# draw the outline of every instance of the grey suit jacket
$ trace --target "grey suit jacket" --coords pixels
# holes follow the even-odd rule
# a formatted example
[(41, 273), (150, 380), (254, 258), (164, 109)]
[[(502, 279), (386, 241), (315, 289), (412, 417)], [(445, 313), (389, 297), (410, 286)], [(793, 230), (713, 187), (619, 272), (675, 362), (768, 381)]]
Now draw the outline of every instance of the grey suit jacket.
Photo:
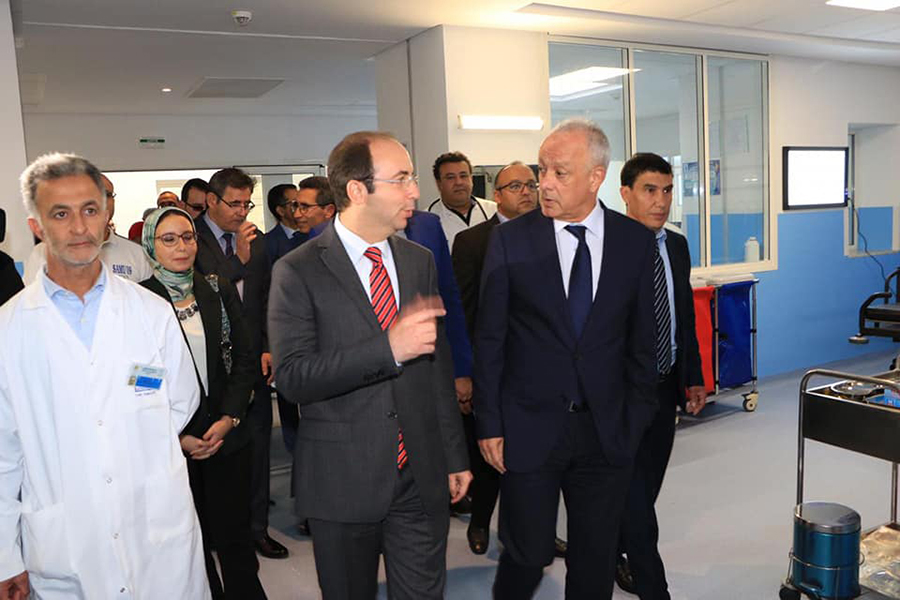
[[(453, 359), (440, 321), (436, 352), (396, 367), (386, 332), (382, 330), (346, 251), (330, 223), (320, 236), (279, 260), (273, 270), (269, 309), (269, 340), (275, 366), (277, 388), (289, 401), (300, 405), (301, 414), (295, 456), (298, 474), (295, 485), (298, 512), (308, 517), (345, 522), (376, 522), (386, 517), (395, 487), (398, 427), (402, 428), (411, 470), (426, 512), (433, 514), (449, 510), (448, 474), (468, 469), (467, 450), (453, 384)], [(418, 294), (438, 296), (436, 267), (429, 251), (404, 239), (392, 236), (389, 241), (398, 275), (401, 309)]]

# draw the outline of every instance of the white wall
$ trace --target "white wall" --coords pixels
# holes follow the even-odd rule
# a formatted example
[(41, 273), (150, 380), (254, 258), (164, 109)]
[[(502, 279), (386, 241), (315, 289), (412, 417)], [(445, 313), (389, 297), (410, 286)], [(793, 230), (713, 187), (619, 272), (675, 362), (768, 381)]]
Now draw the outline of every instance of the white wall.
[(405, 41), (395, 45), (376, 56), (375, 60), (376, 74), (376, 95), (378, 111), (377, 120), (379, 130), (393, 133), (413, 154), (412, 121), (410, 98), (409, 65), (408, 55), (409, 43)]
[(0, 148), (0, 205), (7, 213), (7, 237), (5, 243), (0, 244), (0, 249), (8, 253), (17, 261), (23, 261), (32, 247), (32, 236), (26, 224), (27, 215), (21, 201), (18, 183), (18, 178), (26, 165), (25, 148), (16, 58), (13, 35), (9, 0), (0, 0), (0, 80), (6, 83), (0, 87), (0, 121), (3, 132)]
[[(252, 115), (93, 115), (71, 114), (25, 114), (25, 130), (29, 160), (43, 153), (51, 151), (72, 151), (83, 155), (105, 170), (178, 169), (228, 166), (236, 164), (259, 165), (296, 164), (300, 162), (326, 162), (329, 152), (340, 139), (349, 132), (377, 127), (375, 115), (256, 116)], [(147, 150), (138, 148), (138, 138), (157, 135), (166, 139), (164, 150)]]
[[(447, 112), (445, 117), (448, 131), (450, 149), (464, 152), (474, 164), (505, 164), (514, 160), (535, 164), (540, 144), (550, 129), (549, 68), (548, 35), (541, 33), (445, 26), (444, 40), (447, 88)], [(504, 132), (463, 130), (459, 128), (458, 116), (464, 114), (487, 115), (540, 116), (544, 122), (544, 128), (539, 131)]]
[[(782, 204), (782, 147), (786, 145), (827, 146), (846, 146), (848, 130), (851, 124), (871, 124), (892, 125), (900, 123), (900, 68), (885, 67), (776, 56), (770, 60), (770, 171), (772, 208), (780, 212)], [(900, 164), (900, 144), (888, 144), (881, 159), (880, 170), (887, 173), (895, 172)]]

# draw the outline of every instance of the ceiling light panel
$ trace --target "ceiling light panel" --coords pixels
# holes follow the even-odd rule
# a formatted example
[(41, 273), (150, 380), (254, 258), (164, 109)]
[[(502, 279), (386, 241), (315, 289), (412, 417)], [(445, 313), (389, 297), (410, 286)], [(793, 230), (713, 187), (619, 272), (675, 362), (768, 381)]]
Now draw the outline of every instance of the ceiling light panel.
[(832, 6), (878, 11), (884, 11), (900, 7), (900, 3), (896, 0), (828, 0), (825, 4)]

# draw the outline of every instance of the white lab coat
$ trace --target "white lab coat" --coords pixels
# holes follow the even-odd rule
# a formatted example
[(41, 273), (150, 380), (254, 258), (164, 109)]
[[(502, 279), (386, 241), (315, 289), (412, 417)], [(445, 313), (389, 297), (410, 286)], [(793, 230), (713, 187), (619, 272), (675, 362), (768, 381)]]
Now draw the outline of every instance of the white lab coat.
[(468, 225), (456, 212), (446, 206), (440, 198), (432, 202), (428, 207), (428, 211), (439, 216), (444, 233), (451, 251), (456, 235), (462, 231), (491, 219), (497, 211), (497, 204), (492, 201), (472, 196), (473, 204), (470, 212)]
[[(107, 240), (101, 245), (100, 259), (111, 268), (112, 273), (138, 283), (153, 276), (153, 270), (141, 246), (127, 239), (112, 232)], [(26, 285), (35, 280), (46, 264), (46, 244), (42, 242), (34, 246), (24, 265), (24, 273), (23, 280)]]
[[(46, 294), (40, 278), (0, 308), (0, 581), (27, 570), (35, 600), (108, 599), (158, 600), (164, 598), (192, 600), (210, 598), (202, 551), (202, 538), (189, 487), (186, 465), (177, 436), (199, 405), (199, 390), (190, 355), (170, 304), (130, 281), (114, 276), (105, 264), (106, 276), (91, 352), (82, 344)], [(161, 389), (140, 396), (127, 383), (133, 364), (166, 368)]]

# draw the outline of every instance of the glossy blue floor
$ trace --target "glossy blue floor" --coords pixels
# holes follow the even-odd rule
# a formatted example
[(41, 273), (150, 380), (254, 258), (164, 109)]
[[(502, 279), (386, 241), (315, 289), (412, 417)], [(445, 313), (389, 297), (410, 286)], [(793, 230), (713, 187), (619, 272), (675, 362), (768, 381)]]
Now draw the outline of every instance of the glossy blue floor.
[[(657, 505), (661, 531), (660, 548), (666, 567), (673, 600), (769, 600), (777, 597), (779, 585), (785, 576), (792, 531), (792, 513), (795, 497), (798, 389), (802, 372), (797, 372), (761, 381), (758, 411), (752, 414), (724, 407), (740, 408), (740, 396), (726, 396), (717, 403), (717, 416), (697, 424), (679, 428), (667, 477)], [(864, 530), (889, 520), (890, 466), (883, 461), (813, 442), (807, 442), (806, 499), (838, 502), (854, 508), (862, 515)], [(271, 600), (319, 598), (310, 539), (297, 535), (288, 494), (289, 475), (272, 476), (272, 494), (277, 503), (271, 514), (271, 534), (290, 548), (291, 558), (280, 561), (261, 559), (261, 580)], [(495, 527), (492, 531), (490, 551), (483, 557), (470, 554), (465, 537), (466, 521), (451, 519), (448, 553), (448, 583), (446, 597), (453, 600), (488, 599), (498, 557)], [(831, 364), (827, 367), (862, 374), (874, 374), (887, 370), (892, 355), (882, 353), (855, 360)], [(555, 600), (563, 598), (564, 562), (558, 559), (548, 570), (535, 598), (542, 600)], [(284, 460), (283, 445), (276, 429), (272, 445)], [(561, 507), (560, 532), (565, 535), (565, 510)], [(613, 598), (636, 598), (617, 589)], [(379, 598), (386, 597), (382, 586)]]

